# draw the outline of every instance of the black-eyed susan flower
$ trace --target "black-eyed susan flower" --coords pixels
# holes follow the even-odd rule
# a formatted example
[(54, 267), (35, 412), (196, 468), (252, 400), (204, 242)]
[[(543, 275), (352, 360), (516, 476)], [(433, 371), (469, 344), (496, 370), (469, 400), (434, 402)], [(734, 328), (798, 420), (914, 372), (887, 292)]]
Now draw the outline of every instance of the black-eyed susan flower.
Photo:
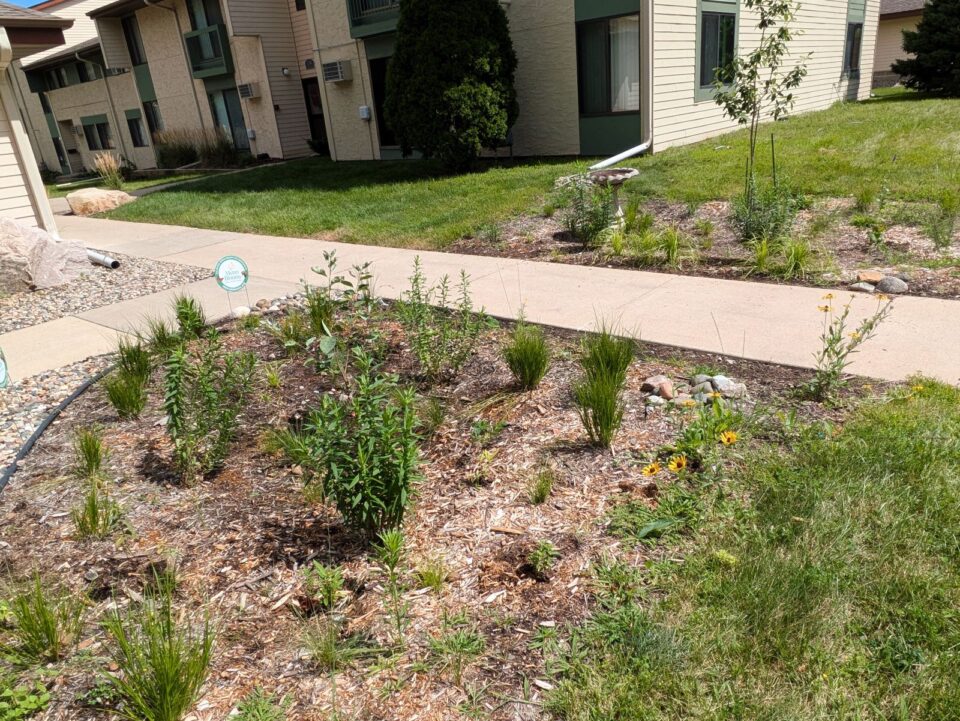
[(817, 308), (821, 311), (821, 312), (826, 313), (830, 312), (831, 308), (829, 305), (822, 305)]
[(826, 293), (821, 299), (829, 301), (834, 299), (834, 295), (831, 293)]
[(648, 477), (652, 477), (658, 475), (662, 470), (662, 465), (658, 462), (653, 462), (643, 468), (642, 472), (643, 476)]
[(735, 444), (738, 440), (738, 435), (735, 431), (730, 430), (720, 433), (720, 441), (723, 445), (727, 446), (731, 446)]
[(919, 393), (923, 392), (925, 388), (924, 385), (920, 384), (916, 384), (912, 386), (912, 391), (915, 393)]
[(681, 454), (671, 458), (668, 464), (669, 470), (674, 473), (679, 473), (688, 467), (688, 460), (686, 455)]

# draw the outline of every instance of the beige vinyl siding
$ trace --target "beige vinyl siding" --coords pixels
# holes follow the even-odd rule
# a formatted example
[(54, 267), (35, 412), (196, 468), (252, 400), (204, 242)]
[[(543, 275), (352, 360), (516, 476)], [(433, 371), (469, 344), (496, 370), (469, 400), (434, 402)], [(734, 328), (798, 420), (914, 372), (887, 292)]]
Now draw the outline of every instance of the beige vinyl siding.
[(73, 26), (64, 30), (65, 44), (40, 53), (32, 54), (26, 59), (26, 64), (33, 64), (50, 56), (61, 52), (65, 49), (88, 41), (96, 37), (97, 33), (95, 21), (86, 14), (109, 4), (114, 0), (74, 0), (70, 2), (63, 3), (44, 11), (61, 18), (74, 20)]
[[(25, 179), (24, 169), (14, 140), (11, 124), (2, 103), (0, 103), (0, 215), (20, 221), (32, 226), (39, 226), (39, 221)], [(3, 78), (0, 82), (6, 82)]]
[[(261, 42), (266, 72), (273, 103), (277, 107), (276, 120), (282, 151), (284, 157), (301, 157), (311, 153), (306, 142), (310, 134), (301, 80), (300, 65), (288, 0), (230, 0), (228, 8), (232, 32), (235, 36), (258, 36)], [(285, 67), (290, 70), (290, 76), (284, 76), (281, 70)]]
[(311, 33), (308, 15), (309, 9), (298, 11), (296, 7), (296, 0), (288, 0), (289, 11), (292, 23), (299, 70), (302, 78), (317, 77), (317, 69), (306, 69), (305, 62), (314, 58), (314, 44)]
[(131, 60), (124, 38), (120, 18), (102, 18), (97, 21), (97, 27), (106, 66), (110, 68), (130, 68)]
[(910, 57), (903, 49), (903, 31), (915, 31), (921, 16), (918, 12), (918, 15), (880, 20), (877, 35), (877, 41), (874, 56), (874, 76), (893, 75), (891, 68), (892, 64), (898, 60)]
[[(698, 0), (658, 0), (654, 17), (655, 49), (654, 73), (655, 77), (654, 120), (655, 149), (662, 149), (703, 139), (734, 129), (736, 125), (726, 117), (712, 99), (696, 102), (694, 96), (697, 63), (696, 38), (698, 15)], [(866, 0), (866, 18), (859, 80), (851, 80), (843, 76), (843, 55), (846, 33), (848, 3), (844, 0), (805, 0), (793, 25), (798, 33), (791, 45), (792, 55), (797, 58), (813, 53), (807, 61), (808, 74), (798, 91), (794, 113), (825, 108), (839, 100), (869, 98), (879, 0)], [(741, 7), (738, 34), (738, 54), (744, 54), (760, 40), (755, 15)]]

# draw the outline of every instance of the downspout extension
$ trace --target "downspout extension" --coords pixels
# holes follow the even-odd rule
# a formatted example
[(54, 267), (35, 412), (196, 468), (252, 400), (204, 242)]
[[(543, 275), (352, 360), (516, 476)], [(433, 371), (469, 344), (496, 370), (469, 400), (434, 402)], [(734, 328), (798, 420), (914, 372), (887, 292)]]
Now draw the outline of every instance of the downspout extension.
[(650, 151), (653, 145), (654, 133), (654, 10), (655, 0), (646, 0), (646, 12), (641, 13), (641, 25), (645, 48), (642, 65), (642, 71), (644, 90), (644, 101), (641, 106), (641, 134), (644, 141), (639, 145), (591, 166), (589, 170), (599, 170), (610, 167), (624, 160), (644, 154)]

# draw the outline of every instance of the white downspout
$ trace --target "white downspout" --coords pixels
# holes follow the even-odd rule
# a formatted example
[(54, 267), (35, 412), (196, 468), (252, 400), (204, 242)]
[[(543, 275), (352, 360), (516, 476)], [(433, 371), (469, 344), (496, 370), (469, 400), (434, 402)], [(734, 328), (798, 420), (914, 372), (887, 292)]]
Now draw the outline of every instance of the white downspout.
[(54, 217), (48, 201), (46, 191), (36, 162), (24, 162), (34, 157), (29, 138), (26, 133), (10, 82), (8, 69), (13, 59), (13, 50), (5, 28), (0, 27), (0, 99), (11, 128), (11, 137), (15, 148), (16, 160), (22, 171), (39, 226), (56, 237), (57, 229)]
[(641, 13), (641, 34), (645, 42), (645, 50), (642, 71), (644, 90), (644, 101), (641, 108), (641, 130), (644, 141), (639, 145), (591, 166), (590, 170), (598, 170), (610, 167), (624, 160), (644, 154), (652, 148), (654, 116), (653, 110), (654, 98), (654, 6), (655, 0), (646, 0), (646, 13)]

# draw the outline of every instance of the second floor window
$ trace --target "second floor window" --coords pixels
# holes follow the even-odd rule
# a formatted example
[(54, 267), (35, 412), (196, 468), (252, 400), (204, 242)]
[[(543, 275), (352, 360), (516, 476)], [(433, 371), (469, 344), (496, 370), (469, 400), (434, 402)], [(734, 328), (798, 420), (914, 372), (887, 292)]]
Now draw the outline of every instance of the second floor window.
[(219, 0), (188, 0), (188, 7), (193, 31), (224, 23), (219, 4)]
[(121, 22), (125, 40), (130, 56), (132, 65), (135, 66), (146, 64), (147, 60), (143, 45), (138, 23), (135, 15), (130, 15), (122, 18)]

